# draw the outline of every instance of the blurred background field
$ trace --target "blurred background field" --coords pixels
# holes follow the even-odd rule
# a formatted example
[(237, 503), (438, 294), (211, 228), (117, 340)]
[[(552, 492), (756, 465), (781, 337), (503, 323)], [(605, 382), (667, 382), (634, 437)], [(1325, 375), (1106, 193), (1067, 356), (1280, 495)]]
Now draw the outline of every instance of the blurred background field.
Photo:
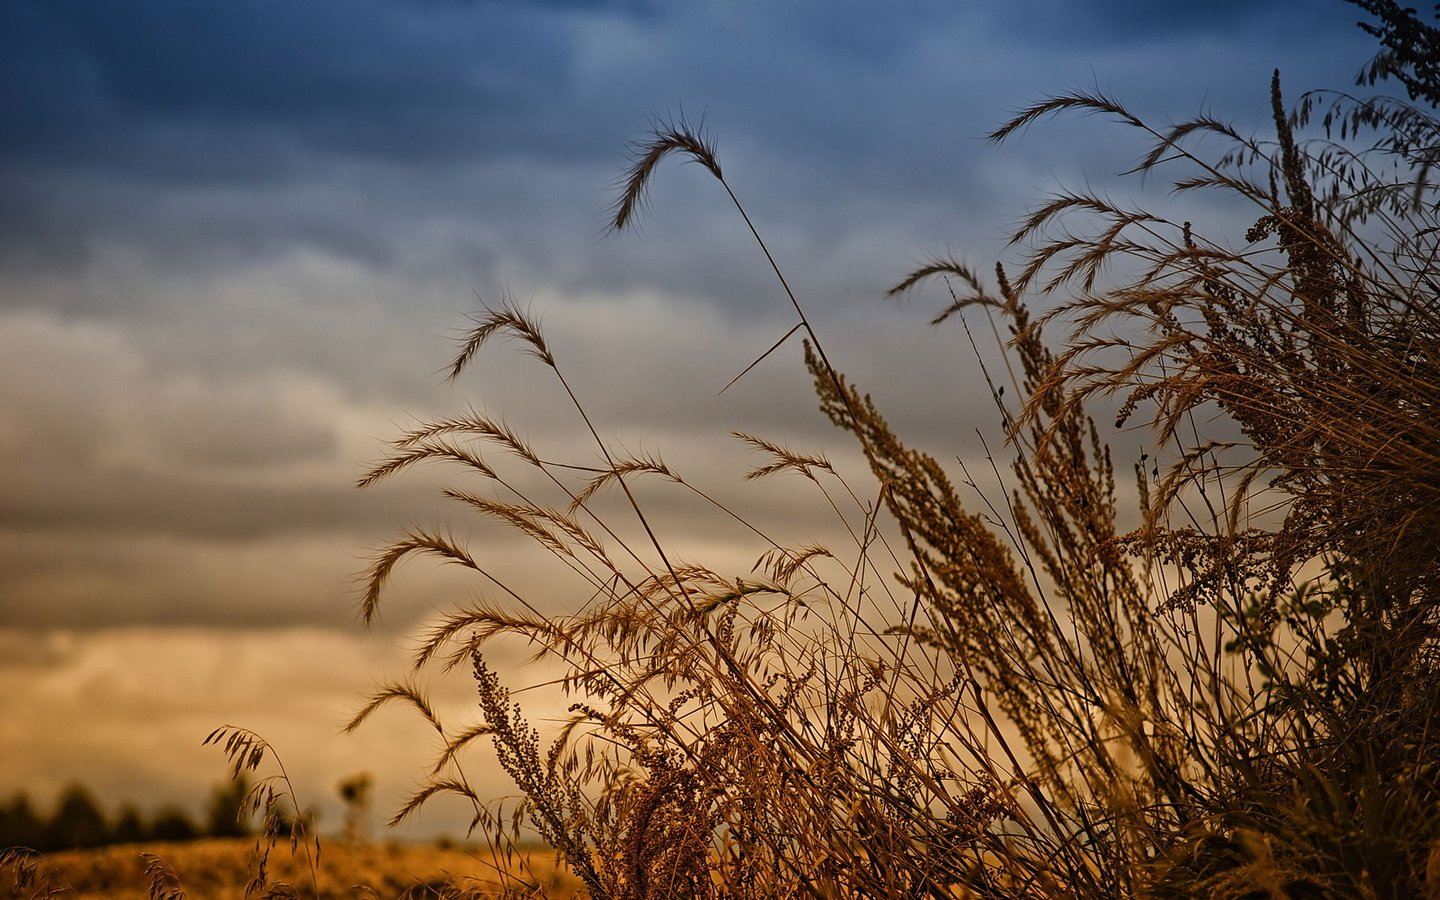
[[(119, 845), (49, 854), (45, 863), (80, 896), (124, 900), (148, 900), (150, 895), (142, 851), (169, 862), (190, 897), (235, 900), (245, 897), (245, 888), (252, 875), (253, 838), (208, 838), (193, 841)], [(460, 847), (390, 843), (347, 844), (336, 842), (323, 844), (318, 883), (320, 898), (383, 897), (440, 897), (448, 890), (465, 889), (483, 892), (487, 884), (499, 888), (492, 861), (483, 850)], [(276, 848), (270, 857), (270, 882), (296, 885), (309, 897), (309, 874), (303, 854), (291, 855), (287, 845)], [(553, 866), (553, 853), (542, 849), (528, 857), (535, 872), (548, 882), (545, 897), (572, 897), (579, 882)], [(0, 883), (0, 898), (30, 897), (28, 892), (14, 891), (9, 878)]]

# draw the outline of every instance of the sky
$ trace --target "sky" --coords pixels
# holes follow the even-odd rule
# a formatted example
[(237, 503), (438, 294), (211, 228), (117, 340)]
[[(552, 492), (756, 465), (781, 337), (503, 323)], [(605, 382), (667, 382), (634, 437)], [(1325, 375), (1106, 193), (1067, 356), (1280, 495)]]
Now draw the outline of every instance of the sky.
[[(1023, 106), (1062, 91), (1102, 90), (1158, 126), (1209, 112), (1247, 132), (1267, 133), (1270, 71), (1280, 68), (1287, 92), (1348, 87), (1376, 47), (1341, 0), (1157, 3), (1152, 0), (812, 2), (376, 0), (9, 0), (0, 6), (0, 744), (0, 798), (23, 789), (43, 804), (68, 782), (89, 784), (106, 803), (199, 805), (228, 769), (202, 737), (221, 723), (253, 728), (273, 744), (323, 823), (338, 826), (335, 783), (364, 770), (376, 776), (378, 816), (414, 790), (435, 746), (424, 725), (397, 709), (347, 736), (339, 728), (377, 683), (403, 676), (418, 628), (485, 587), (417, 561), (402, 567), (376, 626), (364, 629), (355, 612), (366, 561), (410, 524), (451, 528), (557, 613), (583, 601), (524, 540), (436, 500), (444, 472), (416, 472), (362, 492), (353, 483), (405, 427), (472, 406), (503, 418), (548, 454), (591, 465), (600, 457), (546, 370), (499, 343), (453, 384), (443, 374), (472, 313), (508, 301), (533, 314), (611, 447), (654, 453), (797, 541), (829, 528), (809, 496), (741, 483), (755, 457), (727, 435), (737, 429), (843, 456), (845, 441), (821, 417), (793, 342), (720, 395), (719, 390), (790, 328), (794, 314), (722, 189), (702, 168), (670, 162), (657, 173), (640, 229), (608, 234), (605, 221), (636, 139), (681, 116), (713, 136), (728, 181), (763, 234), (839, 367), (874, 395), (898, 432), (947, 460), (976, 454), (975, 429), (999, 430), (962, 333), (925, 325), (944, 300), (934, 287), (898, 304), (883, 291), (933, 255), (950, 255), (988, 271), (1026, 211), (1065, 187), (1177, 209), (1162, 180), (1122, 176), (1148, 149), (1132, 131), (1085, 116), (1038, 124), (997, 148), (983, 137)], [(670, 493), (646, 493), (668, 539), (742, 575), (754, 549)], [(1191, 196), (1180, 216), (1243, 236), (1245, 211)], [(427, 681), (445, 716), (474, 717), (468, 676)], [(498, 648), (496, 666), (515, 687), (541, 679), (519, 648)], [(456, 833), (464, 819), (442, 804), (401, 835)], [(475, 782), (498, 797), (508, 788), (480, 759)], [(541, 690), (524, 696), (543, 714), (563, 701)]]

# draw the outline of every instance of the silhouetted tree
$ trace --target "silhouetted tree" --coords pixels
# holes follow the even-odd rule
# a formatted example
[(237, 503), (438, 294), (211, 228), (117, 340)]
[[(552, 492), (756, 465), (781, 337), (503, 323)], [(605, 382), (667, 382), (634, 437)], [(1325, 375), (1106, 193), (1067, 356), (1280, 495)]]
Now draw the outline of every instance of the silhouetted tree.
[(79, 785), (70, 785), (62, 792), (54, 815), (45, 830), (47, 849), (62, 849), (99, 846), (109, 841), (110, 831), (103, 814), (89, 790)]
[(28, 846), (33, 848), (44, 840), (43, 831), (44, 822), (34, 812), (28, 795), (23, 792), (16, 792), (8, 802), (0, 806), (0, 849), (13, 846)]
[(147, 830), (138, 808), (133, 803), (127, 803), (121, 806), (111, 833), (111, 843), (136, 843), (144, 840), (149, 832)]
[(150, 830), (149, 836), (154, 840), (165, 841), (183, 841), (192, 840), (200, 835), (200, 831), (194, 822), (184, 810), (174, 806), (167, 806), (160, 810)]
[(242, 821), (241, 814), (244, 800), (250, 788), (249, 780), (243, 775), (228, 784), (217, 785), (212, 792), (206, 816), (206, 831), (212, 837), (236, 837), (248, 835), (251, 831), (248, 821)]

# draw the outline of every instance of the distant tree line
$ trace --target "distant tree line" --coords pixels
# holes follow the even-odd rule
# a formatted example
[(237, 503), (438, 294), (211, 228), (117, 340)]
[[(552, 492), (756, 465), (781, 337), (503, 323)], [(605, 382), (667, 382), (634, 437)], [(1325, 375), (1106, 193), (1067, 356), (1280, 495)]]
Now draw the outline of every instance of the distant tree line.
[(205, 837), (235, 837), (250, 834), (252, 829), (239, 816), (241, 805), (249, 786), (243, 779), (217, 787), (212, 792), (202, 821), (198, 821), (182, 808), (173, 805), (163, 806), (148, 817), (133, 803), (123, 803), (112, 817), (103, 810), (90, 790), (76, 783), (62, 790), (49, 816), (37, 809), (26, 792), (18, 792), (0, 804), (0, 849), (15, 846), (28, 847), (42, 852), (146, 841), (182, 841)]

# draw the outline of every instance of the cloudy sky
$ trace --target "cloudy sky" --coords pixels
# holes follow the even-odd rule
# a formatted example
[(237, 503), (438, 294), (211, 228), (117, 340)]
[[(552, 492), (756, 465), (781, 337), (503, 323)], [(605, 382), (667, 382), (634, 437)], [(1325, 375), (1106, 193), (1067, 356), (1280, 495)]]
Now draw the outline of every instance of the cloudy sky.
[[(0, 556), (0, 796), (22, 788), (43, 802), (68, 781), (85, 781), (109, 801), (198, 803), (226, 769), (201, 738), (221, 722), (256, 728), (278, 747), (308, 801), (332, 812), (335, 781), (364, 769), (376, 774), (383, 809), (412, 789), (433, 747), (424, 728), (398, 711), (347, 737), (337, 728), (376, 682), (400, 675), (417, 624), (484, 588), (414, 562), (400, 572), (380, 626), (365, 632), (356, 619), (357, 578), (369, 555), (408, 524), (447, 524), (557, 611), (573, 601), (515, 538), (434, 501), (438, 473), (421, 472), (364, 492), (351, 486), (390, 438), (419, 419), (476, 407), (503, 417), (551, 457), (589, 464), (597, 457), (546, 371), (500, 344), (454, 385), (442, 376), (468, 312), (509, 299), (536, 315), (589, 411), (615, 446), (655, 453), (797, 540), (824, 528), (800, 498), (737, 484), (753, 457), (726, 435), (738, 427), (804, 447), (844, 447), (817, 414), (796, 346), (787, 346), (720, 397), (716, 392), (793, 324), (784, 298), (718, 184), (697, 166), (665, 166), (640, 232), (607, 236), (604, 222), (632, 141), (654, 120), (683, 115), (713, 134), (729, 181), (768, 240), (840, 367), (873, 391), (899, 431), (950, 457), (971, 453), (974, 428), (995, 429), (959, 332), (926, 329), (938, 293), (887, 304), (882, 291), (927, 257), (948, 253), (987, 270), (1022, 213), (1065, 185), (1167, 207), (1164, 183), (1119, 177), (1146, 149), (1118, 127), (1083, 117), (1043, 125), (998, 148), (982, 138), (1011, 112), (1050, 93), (1098, 88), (1160, 125), (1205, 111), (1263, 133), (1271, 69), (1279, 67), (1291, 96), (1311, 87), (1347, 87), (1374, 47), (1341, 0), (1188, 3), (1118, 0), (732, 2), (423, 0), (9, 0), (0, 6)], [(667, 535), (742, 571), (748, 548), (661, 491), (650, 497)], [(468, 677), (433, 684), (448, 713), (468, 715)], [(1181, 218), (1240, 224), (1244, 213), (1190, 199)], [(413, 833), (454, 828), (441, 807)], [(506, 677), (525, 684), (516, 654)]]

